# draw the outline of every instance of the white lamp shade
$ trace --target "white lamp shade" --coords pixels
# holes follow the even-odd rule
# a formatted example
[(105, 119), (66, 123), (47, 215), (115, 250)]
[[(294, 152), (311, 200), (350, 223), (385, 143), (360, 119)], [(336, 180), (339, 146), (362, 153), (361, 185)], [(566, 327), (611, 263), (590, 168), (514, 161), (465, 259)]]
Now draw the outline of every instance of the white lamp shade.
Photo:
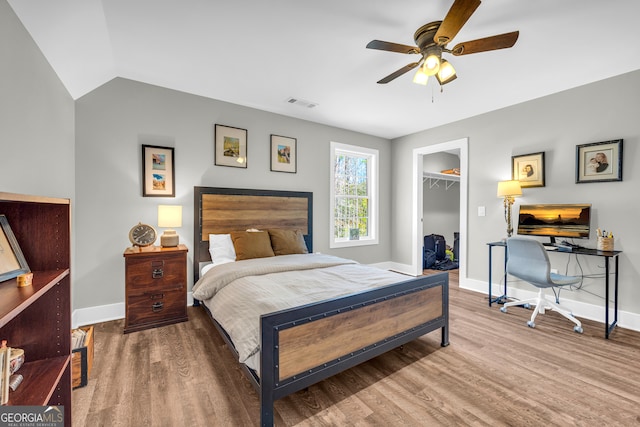
[(519, 180), (510, 180), (508, 181), (504, 181), (498, 182), (497, 198), (498, 197), (502, 198), (507, 196), (516, 197), (522, 195), (522, 191)]
[(158, 205), (158, 226), (162, 228), (182, 227), (182, 206), (178, 205)]

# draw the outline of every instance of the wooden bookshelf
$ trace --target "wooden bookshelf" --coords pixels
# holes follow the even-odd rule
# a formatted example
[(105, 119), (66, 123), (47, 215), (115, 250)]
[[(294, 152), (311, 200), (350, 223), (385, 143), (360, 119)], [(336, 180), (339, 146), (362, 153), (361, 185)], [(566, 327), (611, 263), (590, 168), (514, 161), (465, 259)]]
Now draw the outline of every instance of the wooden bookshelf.
[(71, 427), (71, 341), (70, 228), (70, 203), (68, 199), (62, 199), (5, 193), (0, 192), (0, 213), (5, 215), (29, 266), (34, 275), (32, 286), (18, 289), (16, 278), (0, 282), (0, 339), (6, 339), (10, 347), (22, 348), (25, 352), (25, 362), (18, 372), (25, 378), (16, 391), (10, 393), (8, 405), (64, 405), (65, 425)]

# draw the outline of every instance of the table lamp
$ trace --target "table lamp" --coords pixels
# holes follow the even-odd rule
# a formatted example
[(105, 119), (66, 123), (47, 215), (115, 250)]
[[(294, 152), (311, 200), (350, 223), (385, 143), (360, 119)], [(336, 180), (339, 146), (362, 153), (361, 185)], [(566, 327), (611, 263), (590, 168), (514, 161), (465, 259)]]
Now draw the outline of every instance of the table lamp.
[(179, 237), (173, 227), (182, 227), (182, 206), (178, 205), (158, 205), (158, 227), (163, 228), (167, 228), (161, 236), (161, 247), (176, 247), (179, 243)]
[(519, 180), (510, 180), (508, 181), (504, 181), (498, 182), (497, 196), (500, 198), (504, 198), (504, 208), (505, 220), (507, 224), (507, 232), (508, 238), (512, 236), (513, 229), (511, 223), (511, 209), (514, 202), (514, 198), (522, 195), (522, 191)]

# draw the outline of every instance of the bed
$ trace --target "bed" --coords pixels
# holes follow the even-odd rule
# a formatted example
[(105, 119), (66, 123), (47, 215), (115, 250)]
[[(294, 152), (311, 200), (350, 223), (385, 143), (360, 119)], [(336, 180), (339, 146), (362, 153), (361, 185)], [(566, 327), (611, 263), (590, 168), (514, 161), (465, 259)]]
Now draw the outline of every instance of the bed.
[[(401, 280), (316, 301), (264, 313), (257, 320), (259, 350), (251, 355), (252, 362), (246, 361), (240, 365), (260, 396), (260, 424), (269, 427), (274, 424), (274, 401), (370, 359), (430, 332), (441, 329), (441, 346), (448, 346), (448, 273), (434, 275), (415, 278), (401, 275)], [(286, 255), (273, 257), (274, 265), (280, 265), (292, 259), (294, 263), (337, 263), (336, 268), (345, 270), (348, 275), (356, 263), (326, 255), (313, 254), (312, 222), (313, 194), (308, 192), (276, 191), (206, 187), (194, 187), (194, 289), (201, 286), (211, 274), (205, 274), (201, 281), (201, 267), (212, 261), (209, 249), (209, 236), (226, 234), (248, 229), (267, 230), (291, 230), (301, 234), (310, 255)], [(267, 259), (251, 260), (244, 261), (241, 269), (231, 263), (215, 267), (216, 270), (244, 270), (252, 281), (251, 269), (274, 268)], [(225, 341), (240, 360), (244, 350), (233, 342), (230, 335), (216, 318), (216, 313), (203, 305)], [(380, 274), (380, 280), (385, 281), (390, 273), (379, 270), (370, 275)], [(223, 295), (221, 291), (206, 302), (209, 306), (216, 307), (213, 301)], [(271, 282), (280, 280), (276, 270)], [(194, 299), (194, 305), (201, 305), (199, 300)], [(324, 280), (320, 275), (313, 280)]]

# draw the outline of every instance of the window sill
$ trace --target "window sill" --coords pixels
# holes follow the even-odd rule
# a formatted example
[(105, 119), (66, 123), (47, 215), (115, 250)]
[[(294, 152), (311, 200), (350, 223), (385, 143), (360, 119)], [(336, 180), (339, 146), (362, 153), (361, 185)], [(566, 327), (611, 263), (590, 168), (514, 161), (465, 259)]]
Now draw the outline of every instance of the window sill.
[(354, 247), (361, 246), (378, 245), (378, 239), (360, 239), (358, 240), (346, 240), (336, 241), (334, 240), (330, 241), (330, 248), (335, 248)]

